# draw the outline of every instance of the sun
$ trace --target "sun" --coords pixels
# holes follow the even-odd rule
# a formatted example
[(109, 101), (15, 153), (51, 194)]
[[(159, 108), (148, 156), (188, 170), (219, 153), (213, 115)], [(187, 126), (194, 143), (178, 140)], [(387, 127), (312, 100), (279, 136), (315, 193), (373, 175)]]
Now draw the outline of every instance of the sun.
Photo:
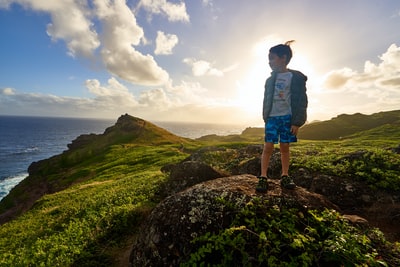
[(289, 69), (293, 69), (298, 70), (307, 75), (312, 75), (314, 72), (313, 68), (309, 61), (305, 55), (300, 53), (295, 53), (292, 58), (291, 61), (288, 66)]
[(251, 61), (247, 70), (240, 79), (236, 80), (236, 90), (235, 105), (245, 112), (250, 116), (255, 117), (261, 117), (262, 111), (262, 105), (264, 90), (264, 86), (265, 80), (269, 75), (271, 70), (268, 65), (267, 52), (267, 47), (268, 47), (264, 41), (255, 43), (251, 50)]
[(254, 67), (246, 76), (245, 78), (236, 82), (236, 105), (248, 113), (252, 116), (261, 114), (263, 94), (264, 92), (264, 83), (267, 76), (265, 69), (265, 67), (263, 72), (262, 69)]

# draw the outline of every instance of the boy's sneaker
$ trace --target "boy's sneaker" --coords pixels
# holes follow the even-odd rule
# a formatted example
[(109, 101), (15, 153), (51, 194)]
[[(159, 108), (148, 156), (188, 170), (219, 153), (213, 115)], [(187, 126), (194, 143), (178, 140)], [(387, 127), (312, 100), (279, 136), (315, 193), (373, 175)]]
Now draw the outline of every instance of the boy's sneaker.
[(297, 186), (296, 185), (293, 181), (293, 180), (290, 176), (286, 175), (283, 175), (281, 178), (281, 186), (287, 189), (293, 189)]
[(258, 176), (259, 181), (256, 187), (256, 191), (259, 192), (263, 193), (267, 191), (268, 189), (268, 184), (267, 177), (263, 176)]

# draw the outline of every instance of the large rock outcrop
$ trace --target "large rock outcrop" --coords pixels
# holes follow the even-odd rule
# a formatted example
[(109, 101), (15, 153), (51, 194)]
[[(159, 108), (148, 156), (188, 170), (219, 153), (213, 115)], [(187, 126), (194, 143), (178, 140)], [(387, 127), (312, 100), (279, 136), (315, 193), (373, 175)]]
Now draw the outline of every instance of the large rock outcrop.
[(169, 196), (158, 205), (146, 220), (133, 247), (130, 260), (131, 266), (178, 266), (181, 261), (187, 258), (192, 251), (190, 242), (193, 238), (209, 232), (214, 232), (227, 227), (233, 218), (234, 213), (217, 199), (222, 198), (238, 207), (242, 207), (254, 197), (266, 199), (271, 203), (302, 209), (320, 209), (329, 208), (339, 210), (339, 208), (321, 195), (310, 192), (301, 187), (291, 190), (286, 190), (281, 188), (278, 180), (269, 180), (270, 189), (267, 194), (261, 194), (254, 192), (258, 180), (254, 175), (246, 174), (215, 179), (198, 184), (176, 194)]

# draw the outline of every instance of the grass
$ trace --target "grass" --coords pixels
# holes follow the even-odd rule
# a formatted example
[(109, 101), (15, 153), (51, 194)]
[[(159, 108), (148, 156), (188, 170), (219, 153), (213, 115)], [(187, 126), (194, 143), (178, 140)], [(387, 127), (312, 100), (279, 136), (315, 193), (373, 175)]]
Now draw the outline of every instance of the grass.
[[(57, 160), (51, 161), (41, 170), (41, 174), (49, 181), (63, 181), (58, 186), (67, 188), (56, 193), (43, 196), (34, 204), (33, 208), (16, 219), (0, 226), (0, 266), (115, 266), (115, 254), (122, 251), (138, 230), (138, 226), (160, 199), (156, 193), (159, 185), (168, 178), (160, 171), (161, 167), (167, 164), (180, 162), (189, 155), (186, 151), (194, 151), (211, 144), (225, 149), (210, 151), (203, 160), (218, 169), (228, 170), (237, 158), (237, 148), (260, 142), (257, 136), (249, 139), (230, 137), (226, 139), (189, 141), (182, 146), (180, 142), (148, 144), (127, 143), (110, 145), (94, 152), (93, 147), (64, 155)], [(387, 149), (399, 146), (398, 141), (382, 136), (378, 139), (375, 131), (372, 139), (362, 135), (338, 141), (301, 141), (292, 147), (293, 160), (291, 168), (307, 168), (314, 171), (338, 175), (346, 175), (351, 178), (365, 181), (375, 188), (389, 188), (400, 191), (400, 156)], [(362, 156), (352, 161), (345, 156), (363, 150)]]
[[(45, 266), (69, 266), (78, 262), (87, 263), (92, 257), (108, 266), (112, 260), (105, 247), (117, 246), (122, 240), (135, 233), (138, 224), (143, 217), (155, 205), (154, 194), (158, 184), (165, 180), (166, 176), (159, 171), (163, 165), (181, 160), (188, 156), (172, 145), (156, 146), (114, 146), (104, 156), (104, 160), (96, 163), (81, 164), (74, 175), (82, 175), (90, 173), (92, 178), (86, 182), (77, 184), (57, 193), (46, 195), (36, 202), (33, 208), (15, 220), (0, 226), (0, 266), (35, 266), (38, 262)], [(86, 170), (78, 170), (85, 166)]]

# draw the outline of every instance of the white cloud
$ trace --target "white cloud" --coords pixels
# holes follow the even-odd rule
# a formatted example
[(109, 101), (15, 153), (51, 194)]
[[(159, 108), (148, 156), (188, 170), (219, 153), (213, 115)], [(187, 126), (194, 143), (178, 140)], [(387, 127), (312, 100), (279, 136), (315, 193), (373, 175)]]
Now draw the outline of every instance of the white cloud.
[(250, 116), (243, 111), (223, 100), (210, 97), (207, 89), (202, 87), (199, 83), (182, 82), (175, 86), (168, 84), (165, 88), (161, 87), (149, 90), (143, 91), (136, 96), (115, 78), (110, 78), (106, 84), (101, 84), (97, 79), (87, 80), (85, 84), (88, 91), (92, 97), (86, 98), (78, 98), (58, 96), (43, 94), (21, 93), (14, 89), (6, 88), (0, 91), (0, 114), (43, 116), (47, 114), (52, 116), (75, 117), (81, 117), (83, 113), (85, 117), (104, 118), (116, 118), (126, 113), (151, 121), (168, 121), (205, 122), (215, 122), (236, 124), (241, 121), (249, 121), (255, 118)]
[(221, 70), (214, 68), (211, 63), (204, 60), (198, 60), (191, 58), (186, 58), (182, 61), (190, 66), (191, 66), (193, 75), (196, 76), (223, 76), (224, 72)]
[(74, 57), (77, 56), (81, 56), (90, 57), (94, 51), (101, 45), (97, 34), (93, 28), (93, 24), (90, 20), (90, 12), (85, 2), (72, 0), (54, 1), (30, 0), (16, 0), (12, 1), (7, 1), (0, 4), (3, 7), (8, 7), (13, 3), (19, 4), (25, 8), (31, 9), (37, 11), (50, 13), (52, 21), (53, 22), (47, 25), (47, 33), (53, 41), (61, 40), (65, 40), (68, 50), (68, 54)]
[(202, 0), (203, 7), (204, 6), (213, 5), (213, 4), (212, 0)]
[[(137, 23), (134, 15), (131, 10), (127, 5), (125, 0), (117, 0), (113, 1), (103, 0), (94, 0), (92, 5), (80, 0), (47, 1), (37, 0), (15, 0), (13, 1), (1, 2), (1, 7), (9, 7), (13, 2), (21, 5), (25, 8), (50, 14), (52, 21), (47, 27), (47, 33), (54, 41), (61, 40), (65, 41), (68, 49), (68, 54), (74, 57), (82, 57), (93, 59), (99, 49), (102, 57), (103, 64), (109, 72), (125, 80), (136, 84), (147, 85), (160, 85), (168, 81), (169, 77), (168, 73), (158, 65), (154, 58), (150, 54), (144, 55), (135, 49), (134, 47), (146, 42), (143, 30)], [(97, 32), (94, 24), (96, 20), (100, 22), (102, 30), (101, 37)], [(164, 8), (171, 8), (175, 5), (165, 3)]]
[(324, 86), (329, 89), (336, 89), (341, 88), (347, 84), (352, 78), (356, 73), (352, 70), (348, 68), (343, 68), (343, 69), (331, 71), (327, 75), (324, 82)]
[(2, 91), (3, 94), (6, 95), (13, 95), (15, 94), (15, 90), (12, 88), (4, 88)]
[(47, 94), (31, 93), (21, 93), (14, 89), (10, 90), (6, 88), (0, 91), (0, 113), (5, 114), (26, 115), (26, 114), (43, 116), (47, 114), (54, 116), (74, 116), (79, 117), (83, 115), (90, 117), (114, 117), (140, 107), (134, 96), (130, 93), (128, 89), (114, 78), (110, 78), (106, 85), (101, 85), (99, 81), (95, 80), (87, 80), (85, 84), (88, 90), (94, 97), (92, 98), (85, 98), (57, 96)]
[(163, 89), (159, 88), (155, 89), (143, 91), (142, 91), (139, 97), (139, 103), (145, 106), (145, 107), (149, 107), (156, 110), (165, 111), (169, 109), (170, 107), (175, 105), (168, 97), (166, 93)]
[(157, 63), (151, 55), (143, 55), (132, 47), (139, 44), (144, 34), (142, 28), (136, 24), (136, 20), (132, 12), (123, 0), (117, 0), (111, 4), (105, 0), (95, 0), (97, 10), (97, 14), (103, 26), (103, 45), (101, 53), (104, 63), (109, 71), (121, 78), (134, 83), (145, 85), (159, 85), (164, 83), (168, 80), (169, 76), (166, 71), (159, 67)]
[(324, 87), (331, 89), (335, 89), (347, 87), (356, 88), (375, 88), (383, 90), (389, 90), (392, 88), (396, 88), (400, 90), (400, 47), (398, 47), (393, 43), (384, 54), (383, 54), (378, 58), (382, 61), (378, 64), (375, 64), (370, 61), (365, 61), (364, 69), (362, 73), (346, 68), (329, 72), (324, 82)]
[(176, 35), (172, 34), (166, 34), (162, 31), (158, 31), (157, 33), (156, 44), (156, 48), (154, 52), (157, 55), (168, 55), (172, 54), (172, 49), (176, 46), (178, 42), (178, 38)]
[(189, 22), (190, 19), (188, 14), (186, 11), (186, 7), (185, 2), (176, 3), (176, 4), (168, 2), (165, 0), (141, 0), (138, 5), (138, 7), (142, 7), (149, 12), (155, 14), (161, 14), (167, 16), (168, 21), (178, 21)]
[(85, 82), (85, 85), (89, 91), (89, 92), (98, 97), (106, 97), (121, 96), (121, 95), (127, 98), (131, 98), (132, 95), (126, 87), (120, 83), (114, 78), (109, 78), (107, 86), (101, 86), (101, 85), (99, 81), (95, 79), (91, 80), (90, 79)]
[(363, 71), (360, 72), (347, 68), (332, 71), (327, 74), (324, 81), (320, 87), (327, 89), (336, 89), (333, 90), (309, 90), (310, 110), (311, 116), (317, 116), (323, 113), (333, 116), (336, 114), (361, 112), (367, 114), (375, 112), (399, 109), (400, 105), (400, 48), (393, 44), (379, 58), (380, 62), (376, 63), (369, 61), (365, 62)]

